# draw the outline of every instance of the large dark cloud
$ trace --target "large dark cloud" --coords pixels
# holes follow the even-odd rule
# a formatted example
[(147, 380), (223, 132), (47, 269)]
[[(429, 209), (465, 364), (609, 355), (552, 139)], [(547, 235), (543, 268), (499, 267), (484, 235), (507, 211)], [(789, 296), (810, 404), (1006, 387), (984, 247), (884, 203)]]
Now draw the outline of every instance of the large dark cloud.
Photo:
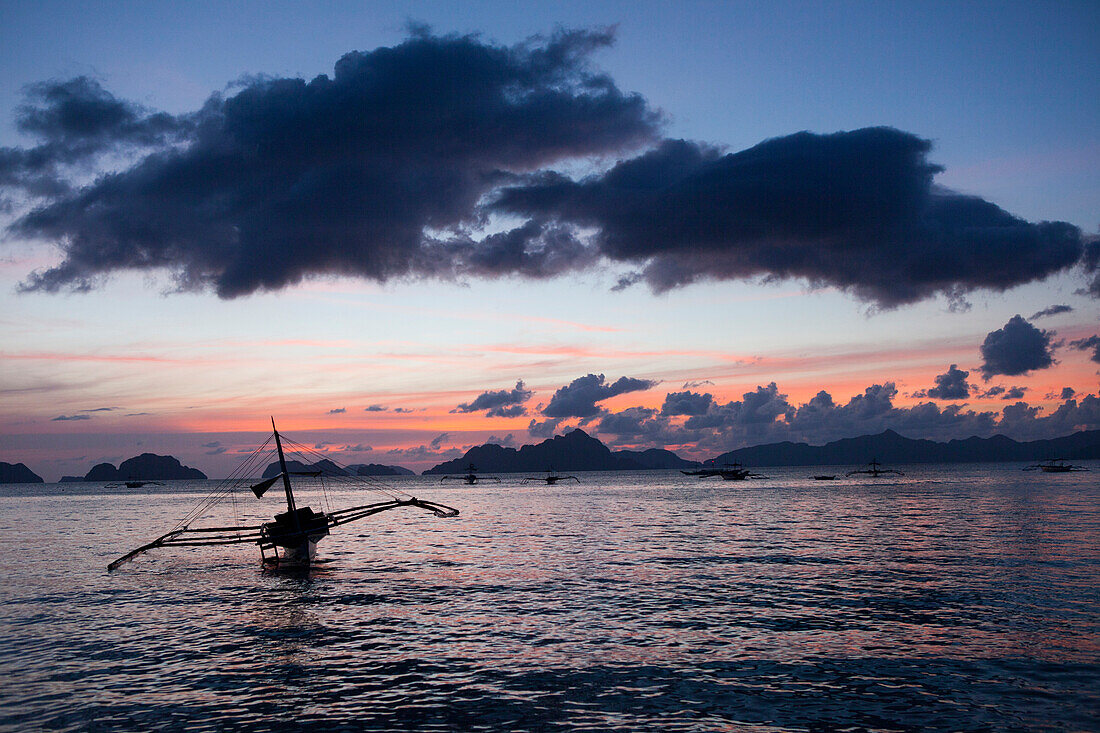
[[(653, 140), (659, 119), (641, 97), (620, 92), (610, 78), (589, 69), (589, 55), (612, 40), (610, 32), (564, 32), (507, 48), (468, 37), (435, 37), (421, 31), (397, 47), (345, 54), (336, 64), (333, 77), (256, 79), (230, 97), (213, 96), (193, 118), (195, 126), (186, 146), (166, 147), (132, 166), (23, 216), (12, 228), (19, 236), (44, 238), (61, 244), (66, 258), (59, 266), (34, 274), (25, 285), (32, 290), (89, 289), (100, 276), (122, 269), (166, 268), (183, 288), (213, 287), (223, 298), (287, 286), (313, 274), (347, 274), (382, 281), (395, 277), (520, 274), (543, 277), (590, 260), (570, 232), (532, 220), (477, 247), (461, 232), (486, 223), (478, 199), (512, 177), (563, 160), (620, 152)], [(33, 124), (50, 131), (58, 125), (45, 117)], [(95, 128), (79, 139), (111, 137)]]
[(1004, 327), (989, 333), (980, 348), (983, 361), (981, 368), (983, 376), (987, 380), (997, 374), (1011, 376), (1022, 375), (1032, 371), (1048, 368), (1054, 364), (1051, 340), (1054, 333), (1037, 328), (1017, 314), (1006, 323)]
[[(87, 77), (33, 86), (17, 116), (18, 128), (41, 141), (34, 147), (0, 149), (0, 187), (30, 196), (38, 207), (15, 220), (8, 233), (57, 243), (64, 257), (57, 266), (31, 274), (22, 287), (35, 291), (86, 290), (117, 270), (161, 270), (181, 289), (212, 289), (225, 298), (286, 287), (313, 276), (349, 275), (383, 282), (395, 278), (553, 277), (608, 261), (630, 270), (621, 284), (644, 280), (657, 292), (703, 280), (800, 278), (813, 286), (835, 286), (878, 306), (891, 307), (942, 294), (958, 305), (972, 289), (1002, 290), (1044, 278), (1080, 262), (1089, 278), (1100, 271), (1100, 242), (1086, 242), (1077, 228), (1064, 222), (1026, 222), (982, 199), (943, 191), (932, 183), (940, 168), (929, 161), (930, 141), (892, 128), (870, 128), (830, 134), (796, 133), (732, 154), (702, 143), (659, 139), (660, 115), (640, 96), (625, 93), (590, 64), (593, 53), (613, 41), (610, 31), (566, 31), (507, 47), (469, 36), (435, 36), (419, 28), (399, 46), (343, 55), (330, 77), (249, 79), (234, 94), (215, 94), (197, 112), (171, 117), (116, 98)], [(639, 149), (647, 151), (579, 181), (554, 170), (592, 166)], [(104, 157), (118, 169), (82, 186), (92, 165)], [(1100, 298), (1099, 273), (1090, 290)]]
[(526, 414), (524, 403), (532, 397), (534, 391), (526, 389), (522, 381), (517, 381), (515, 388), (511, 390), (491, 390), (482, 393), (470, 403), (464, 403), (451, 410), (452, 413), (467, 413), (485, 410), (487, 416), (508, 417), (516, 417)]
[(37, 139), (40, 143), (30, 148), (0, 148), (0, 187), (20, 190), (34, 197), (65, 195), (70, 189), (68, 175), (73, 167), (87, 165), (104, 153), (121, 154), (129, 149), (159, 147), (181, 138), (192, 130), (191, 120), (186, 116), (177, 118), (164, 113), (150, 111), (139, 105), (114, 97), (95, 80), (88, 77), (78, 77), (69, 80), (44, 82), (31, 85), (25, 89), (27, 101), (16, 109), (16, 126), (18, 130)]
[(1089, 283), (1087, 288), (1081, 291), (1095, 298), (1100, 298), (1100, 236), (1093, 236), (1085, 244), (1084, 251), (1084, 255), (1082, 259), (1082, 266), (1086, 274), (1092, 278)]
[(44, 145), (53, 146), (54, 159), (66, 164), (106, 149), (116, 149), (120, 142), (149, 146), (163, 143), (165, 139), (187, 128), (187, 124), (165, 113), (150, 111), (137, 104), (116, 98), (95, 80), (83, 75), (66, 81), (51, 81), (31, 85), (26, 89), (27, 101), (17, 109), (16, 126), (21, 132), (42, 138)]
[(951, 364), (948, 371), (935, 377), (936, 386), (927, 390), (926, 396), (931, 398), (947, 400), (964, 399), (969, 396), (970, 387), (967, 381), (970, 371), (959, 370), (956, 364)]
[(1028, 223), (979, 198), (951, 193), (932, 186), (933, 176), (942, 169), (926, 160), (931, 142), (892, 128), (870, 128), (825, 135), (804, 132), (763, 142), (750, 149), (727, 155), (710, 146), (673, 139), (602, 174), (577, 181), (555, 174), (540, 174), (524, 185), (505, 188), (495, 205), (499, 210), (596, 229), (600, 252), (614, 260), (642, 266), (635, 279), (645, 279), (656, 292), (701, 280), (745, 278), (802, 278), (814, 285), (831, 285), (883, 306), (897, 306), (941, 293), (955, 299), (976, 288), (999, 290), (1040, 279), (1076, 264), (1084, 250), (1080, 229), (1063, 222)]
[(569, 384), (558, 389), (541, 413), (547, 418), (567, 418), (571, 417), (588, 418), (596, 416), (601, 410), (596, 403), (624, 393), (649, 389), (658, 383), (654, 381), (632, 378), (623, 376), (610, 385), (603, 374), (589, 374), (574, 380)]

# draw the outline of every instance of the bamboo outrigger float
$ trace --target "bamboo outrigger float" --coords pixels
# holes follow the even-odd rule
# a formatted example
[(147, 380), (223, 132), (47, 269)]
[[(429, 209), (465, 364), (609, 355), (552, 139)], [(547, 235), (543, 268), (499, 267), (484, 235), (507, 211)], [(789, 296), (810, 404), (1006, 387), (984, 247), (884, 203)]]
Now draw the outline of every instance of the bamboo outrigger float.
[[(141, 554), (159, 547), (258, 544), (264, 566), (298, 567), (307, 566), (315, 559), (317, 543), (333, 528), (393, 509), (412, 507), (428, 510), (441, 517), (454, 517), (460, 513), (457, 509), (408, 495), (402, 499), (395, 488), (381, 486), (379, 482), (369, 482), (366, 488), (388, 495), (389, 500), (329, 511), (316, 512), (308, 506), (300, 508), (296, 506), (290, 479), (291, 475), (323, 476), (321, 471), (295, 472), (288, 470), (282, 443), (283, 437), (278, 432), (272, 419), (273, 438), (278, 455), (280, 472), (248, 487), (260, 499), (268, 489), (282, 479), (288, 511), (276, 515), (272, 521), (250, 526), (190, 527), (190, 522), (197, 520), (204, 511), (245, 483), (244, 475), (256, 466), (259, 455), (264, 455), (271, 438), (258, 448), (239, 469), (173, 529), (160, 537), (125, 554), (109, 564), (107, 570), (112, 571)], [(332, 476), (351, 478), (346, 472)]]

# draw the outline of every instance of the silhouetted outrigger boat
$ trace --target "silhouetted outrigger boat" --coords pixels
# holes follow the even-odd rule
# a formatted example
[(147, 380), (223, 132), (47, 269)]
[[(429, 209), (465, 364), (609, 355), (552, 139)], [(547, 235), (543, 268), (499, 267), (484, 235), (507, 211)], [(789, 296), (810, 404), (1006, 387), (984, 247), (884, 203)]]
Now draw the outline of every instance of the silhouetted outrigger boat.
[(719, 473), (723, 480), (735, 480), (739, 481), (754, 478), (768, 478), (765, 475), (752, 472), (738, 463), (722, 469)]
[[(421, 500), (406, 494), (407, 498), (401, 498), (398, 491), (368, 477), (353, 476), (347, 471), (327, 474), (321, 471), (288, 472), (282, 441), (284, 437), (279, 434), (272, 419), (273, 435), (251, 454), (247, 460), (168, 533), (127, 553), (109, 564), (106, 568), (111, 571), (140, 554), (156, 548), (174, 546), (204, 546), (257, 543), (265, 566), (307, 567), (315, 558), (317, 544), (331, 529), (387, 510), (409, 507), (425, 509), (441, 517), (458, 516), (459, 510), (434, 502)], [(281, 479), (285, 493), (288, 511), (275, 515), (273, 521), (251, 526), (191, 527), (191, 523), (200, 519), (207, 510), (245, 485), (260, 499), (268, 489)], [(316, 512), (309, 507), (296, 507), (290, 475), (324, 476), (385, 494), (389, 500), (329, 511)], [(274, 439), (280, 470), (278, 474), (254, 484), (246, 477), (258, 467), (261, 458), (270, 454), (269, 445)], [(307, 447), (295, 444), (302, 452), (313, 453)]]
[(1061, 473), (1081, 471), (1089, 471), (1087, 467), (1066, 464), (1065, 459), (1057, 458), (1047, 460), (1024, 468), (1023, 470), (1031, 471), (1032, 470), (1039, 470), (1050, 473)]
[(871, 477), (877, 477), (883, 475), (896, 475), (901, 476), (905, 474), (897, 470), (881, 468), (881, 464), (876, 460), (872, 460), (861, 469), (857, 469), (850, 471), (845, 474), (846, 476), (861, 475), (867, 475)]
[(758, 474), (754, 474), (744, 469), (740, 462), (726, 463), (719, 467), (712, 466), (688, 471), (681, 470), (681, 474), (703, 478), (709, 478), (720, 476), (727, 480), (740, 480), (751, 477), (765, 477)]
[(132, 480), (128, 480), (123, 482), (117, 482), (104, 485), (104, 488), (116, 488), (124, 486), (128, 488), (139, 488), (148, 485), (164, 485), (160, 482), (156, 481)]
[(493, 476), (480, 476), (476, 473), (477, 469), (472, 463), (468, 465), (466, 474), (458, 476), (449, 475), (441, 476), (440, 483), (449, 480), (459, 479), (469, 485), (473, 485), (481, 481), (493, 481), (499, 484), (500, 478)]
[(689, 470), (691, 471), (681, 470), (680, 472), (685, 475), (705, 478), (716, 476), (721, 473), (721, 469), (715, 468), (701, 468), (703, 469)]
[(732, 464), (725, 464), (720, 468), (705, 468), (689, 471), (680, 470), (684, 475), (695, 476), (701, 478), (708, 478), (719, 476), (725, 480), (745, 480), (751, 478), (768, 478), (761, 474), (754, 473), (743, 467), (741, 463), (736, 462)]
[(561, 475), (554, 472), (553, 467), (546, 470), (546, 476), (538, 477), (525, 477), (522, 481), (523, 485), (531, 481), (543, 481), (549, 485), (553, 485), (560, 481), (567, 480), (573, 480), (580, 484), (579, 478), (572, 475)]

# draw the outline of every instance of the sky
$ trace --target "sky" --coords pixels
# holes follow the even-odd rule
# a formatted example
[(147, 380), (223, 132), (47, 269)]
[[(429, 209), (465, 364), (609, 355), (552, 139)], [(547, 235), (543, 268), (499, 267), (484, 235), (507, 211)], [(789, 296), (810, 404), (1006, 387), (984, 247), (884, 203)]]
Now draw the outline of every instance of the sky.
[(1092, 2), (757, 3), (9, 2), (0, 4), (0, 461), (24, 463), (49, 481), (144, 452), (169, 454), (218, 478), (264, 439), (270, 415), (287, 434), (347, 464), (379, 463), (423, 470), (488, 441), (516, 447), (579, 427), (615, 448), (665, 448), (701, 460), (738, 447), (782, 440), (814, 443), (893, 429), (909, 437), (941, 440), (999, 433), (1024, 441), (1100, 428), (1100, 6)]

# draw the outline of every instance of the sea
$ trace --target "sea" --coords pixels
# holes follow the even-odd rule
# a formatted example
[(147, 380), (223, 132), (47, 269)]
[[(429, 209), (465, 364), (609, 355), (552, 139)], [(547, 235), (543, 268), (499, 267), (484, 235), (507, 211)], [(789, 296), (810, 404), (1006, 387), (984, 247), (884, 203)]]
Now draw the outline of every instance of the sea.
[[(848, 467), (757, 468), (767, 477), (738, 482), (689, 477), (674, 471), (587, 473), (553, 486), (512, 475), (470, 487), (425, 476), (386, 479), (395, 489), (461, 509), (449, 520), (412, 508), (386, 512), (335, 530), (319, 544), (320, 562), (306, 571), (265, 571), (255, 545), (160, 548), (108, 573), (107, 562), (169, 530), (210, 492), (216, 482), (174, 482), (132, 490), (73, 483), (0, 486), (0, 729), (7, 731), (917, 731), (1100, 730), (1100, 462), (1084, 462), (1092, 471), (1060, 475), (1021, 471), (1022, 464), (898, 465), (904, 476), (843, 477)], [(260, 522), (280, 510), (280, 491), (258, 498), (244, 492), (220, 503), (204, 522)], [(338, 508), (377, 500), (374, 493), (315, 483), (298, 489), (298, 505)], [(836, 481), (814, 481), (820, 473), (840, 474)]]

